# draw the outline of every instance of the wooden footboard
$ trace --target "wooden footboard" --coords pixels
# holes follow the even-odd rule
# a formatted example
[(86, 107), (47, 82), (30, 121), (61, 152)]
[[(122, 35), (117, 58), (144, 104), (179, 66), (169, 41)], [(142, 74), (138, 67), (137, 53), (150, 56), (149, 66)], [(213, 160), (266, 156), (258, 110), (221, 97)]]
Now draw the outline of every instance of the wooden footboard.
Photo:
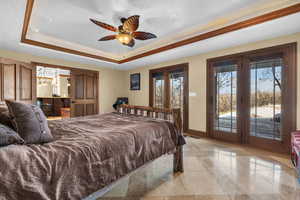
[[(179, 108), (177, 109), (169, 109), (159, 108), (140, 106), (136, 106), (123, 104), (118, 106), (118, 112), (124, 114), (131, 114), (135, 115), (161, 119), (167, 120), (173, 122), (176, 128), (179, 133), (182, 133), (182, 125), (181, 112)], [(174, 173), (179, 172), (183, 172), (183, 150), (181, 145), (176, 146), (176, 151), (174, 154), (173, 167)]]

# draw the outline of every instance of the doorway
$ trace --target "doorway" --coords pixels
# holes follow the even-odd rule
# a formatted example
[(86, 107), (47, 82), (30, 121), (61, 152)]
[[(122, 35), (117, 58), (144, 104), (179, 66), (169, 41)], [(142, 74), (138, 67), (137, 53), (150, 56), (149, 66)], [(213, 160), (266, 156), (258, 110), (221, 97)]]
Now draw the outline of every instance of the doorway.
[(61, 66), (52, 65), (40, 63), (34, 63), (36, 67), (37, 79), (37, 103), (41, 108), (49, 120), (53, 120), (65, 118), (75, 117), (98, 114), (99, 109), (98, 106), (98, 72), (89, 70), (76, 69), (72, 68), (68, 68)]
[(65, 118), (70, 118), (70, 99), (71, 95), (70, 90), (70, 79), (71, 71), (69, 70), (58, 68), (40, 66), (36, 66), (37, 88), (37, 105), (39, 105), (47, 117), (48, 120), (55, 120)]
[(151, 107), (164, 108), (180, 108), (183, 121), (183, 131), (188, 131), (188, 63), (182, 64), (155, 69), (149, 71), (149, 103)]
[(289, 152), (290, 132), (296, 129), (296, 46), (294, 43), (239, 54), (212, 59), (208, 60), (208, 103), (207, 114), (208, 124), (207, 124), (209, 136), (226, 141), (249, 144), (255, 146), (266, 149), (281, 152)]

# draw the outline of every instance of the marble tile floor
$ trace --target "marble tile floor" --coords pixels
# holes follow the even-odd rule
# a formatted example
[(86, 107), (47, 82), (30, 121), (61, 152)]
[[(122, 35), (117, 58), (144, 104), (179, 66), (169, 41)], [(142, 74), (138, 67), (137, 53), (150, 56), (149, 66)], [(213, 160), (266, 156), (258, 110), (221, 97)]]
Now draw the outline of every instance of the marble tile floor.
[(118, 182), (118, 184), (102, 197), (97, 200), (300, 200), (300, 186), (297, 179), (297, 175), (291, 163), (288, 155), (283, 155), (256, 149), (245, 146), (227, 143), (209, 139), (198, 139), (187, 137), (187, 144), (184, 148), (184, 162), (185, 172), (181, 174), (172, 174), (172, 155), (162, 157)]

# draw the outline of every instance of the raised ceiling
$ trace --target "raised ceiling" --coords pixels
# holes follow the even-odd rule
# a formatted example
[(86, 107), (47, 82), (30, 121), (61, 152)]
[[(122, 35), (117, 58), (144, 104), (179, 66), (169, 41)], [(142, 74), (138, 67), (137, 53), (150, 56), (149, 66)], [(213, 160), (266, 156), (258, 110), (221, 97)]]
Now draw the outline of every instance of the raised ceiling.
[[(217, 0), (204, 1), (194, 0), (116, 0), (50, 0), (37, 0), (34, 8), (30, 27), (32, 31), (37, 31), (41, 34), (79, 45), (110, 54), (114, 57), (125, 55), (130, 52), (142, 47), (146, 47), (152, 43), (162, 42), (170, 38), (181, 34), (189, 29), (206, 24), (220, 17), (225, 13), (232, 13), (236, 11), (255, 4), (265, 2), (265, 0), (242, 0), (244, 1), (230, 0), (223, 1)], [(140, 23), (139, 30), (144, 30), (155, 33), (158, 37), (158, 39), (143, 41), (137, 41), (136, 46), (132, 48), (120, 45), (116, 40), (104, 42), (98, 42), (97, 40), (105, 35), (112, 34), (112, 32), (99, 28), (90, 22), (89, 17), (118, 27), (121, 17), (128, 17), (136, 14), (140, 16)]]
[[(127, 69), (160, 62), (185, 56), (189, 56), (217, 49), (278, 36), (300, 32), (300, 28), (296, 23), (300, 18), (297, 10), (284, 15), (278, 19), (275, 15), (274, 20), (267, 19), (244, 29), (236, 29), (232, 32), (228, 31), (223, 34), (217, 34), (213, 37), (205, 37), (195, 40), (187, 39), (201, 35), (269, 13), (295, 5), (299, 5), (299, 0), (228, 0), (224, 1), (216, 0), (162, 0), (62, 0), (27, 0), (34, 3), (28, 19), (28, 26), (22, 42), (48, 48), (57, 47), (61, 49), (51, 48), (64, 52), (60, 53), (44, 49), (30, 48), (31, 46), (20, 46), (20, 38), (25, 10), (27, 1), (11, 0), (2, 0), (0, 10), (0, 17), (11, 21), (4, 22), (4, 26), (11, 30), (0, 30), (1, 35), (12, 41), (7, 41), (0, 38), (4, 43), (0, 45), (8, 49), (29, 52), (37, 52), (37, 55), (47, 55), (51, 57), (60, 58), (122, 69)], [(98, 27), (90, 22), (88, 18), (93, 18), (116, 26), (120, 24), (119, 17), (127, 17), (136, 14), (140, 15), (140, 31), (148, 31), (156, 34), (159, 38), (146, 41), (137, 41), (136, 46), (132, 48), (121, 45), (116, 41), (100, 42), (96, 41), (102, 37), (112, 33)], [(177, 46), (173, 45), (174, 49), (164, 47), (184, 40), (188, 41)], [(266, 28), (258, 34), (257, 31), (262, 27)], [(69, 55), (69, 53), (81, 55), (81, 57)], [(221, 39), (223, 44), (214, 43)], [(13, 30), (20, 35), (15, 36)], [(246, 31), (250, 35), (243, 35)], [(229, 38), (229, 40), (222, 40), (222, 38)], [(62, 51), (63, 48), (70, 51)], [(279, 25), (284, 23), (284, 27)]]

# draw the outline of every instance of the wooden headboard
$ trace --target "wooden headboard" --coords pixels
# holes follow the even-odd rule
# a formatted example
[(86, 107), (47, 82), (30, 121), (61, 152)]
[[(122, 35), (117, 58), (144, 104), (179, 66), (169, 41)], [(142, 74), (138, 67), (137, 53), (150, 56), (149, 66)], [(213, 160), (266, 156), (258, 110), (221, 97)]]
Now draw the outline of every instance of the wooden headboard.
[(175, 125), (177, 129), (181, 132), (182, 132), (182, 126), (181, 111), (178, 107), (178, 109), (176, 109), (158, 108), (142, 106), (136, 106), (132, 105), (122, 104), (123, 105), (119, 105), (117, 110), (118, 110), (119, 113), (135, 115), (143, 116), (153, 118), (155, 118), (167, 120), (174, 122)]
[[(127, 115), (136, 115), (148, 117), (153, 118), (157, 118), (172, 121), (179, 132), (181, 134), (183, 130), (182, 131), (182, 126), (181, 111), (178, 107), (178, 109), (172, 109), (156, 108), (152, 107), (138, 106), (122, 104), (123, 105), (119, 105), (117, 109), (119, 113), (121, 113)], [(175, 173), (178, 172), (183, 172), (183, 149), (181, 145), (178, 145), (174, 154), (173, 165), (173, 170)]]

